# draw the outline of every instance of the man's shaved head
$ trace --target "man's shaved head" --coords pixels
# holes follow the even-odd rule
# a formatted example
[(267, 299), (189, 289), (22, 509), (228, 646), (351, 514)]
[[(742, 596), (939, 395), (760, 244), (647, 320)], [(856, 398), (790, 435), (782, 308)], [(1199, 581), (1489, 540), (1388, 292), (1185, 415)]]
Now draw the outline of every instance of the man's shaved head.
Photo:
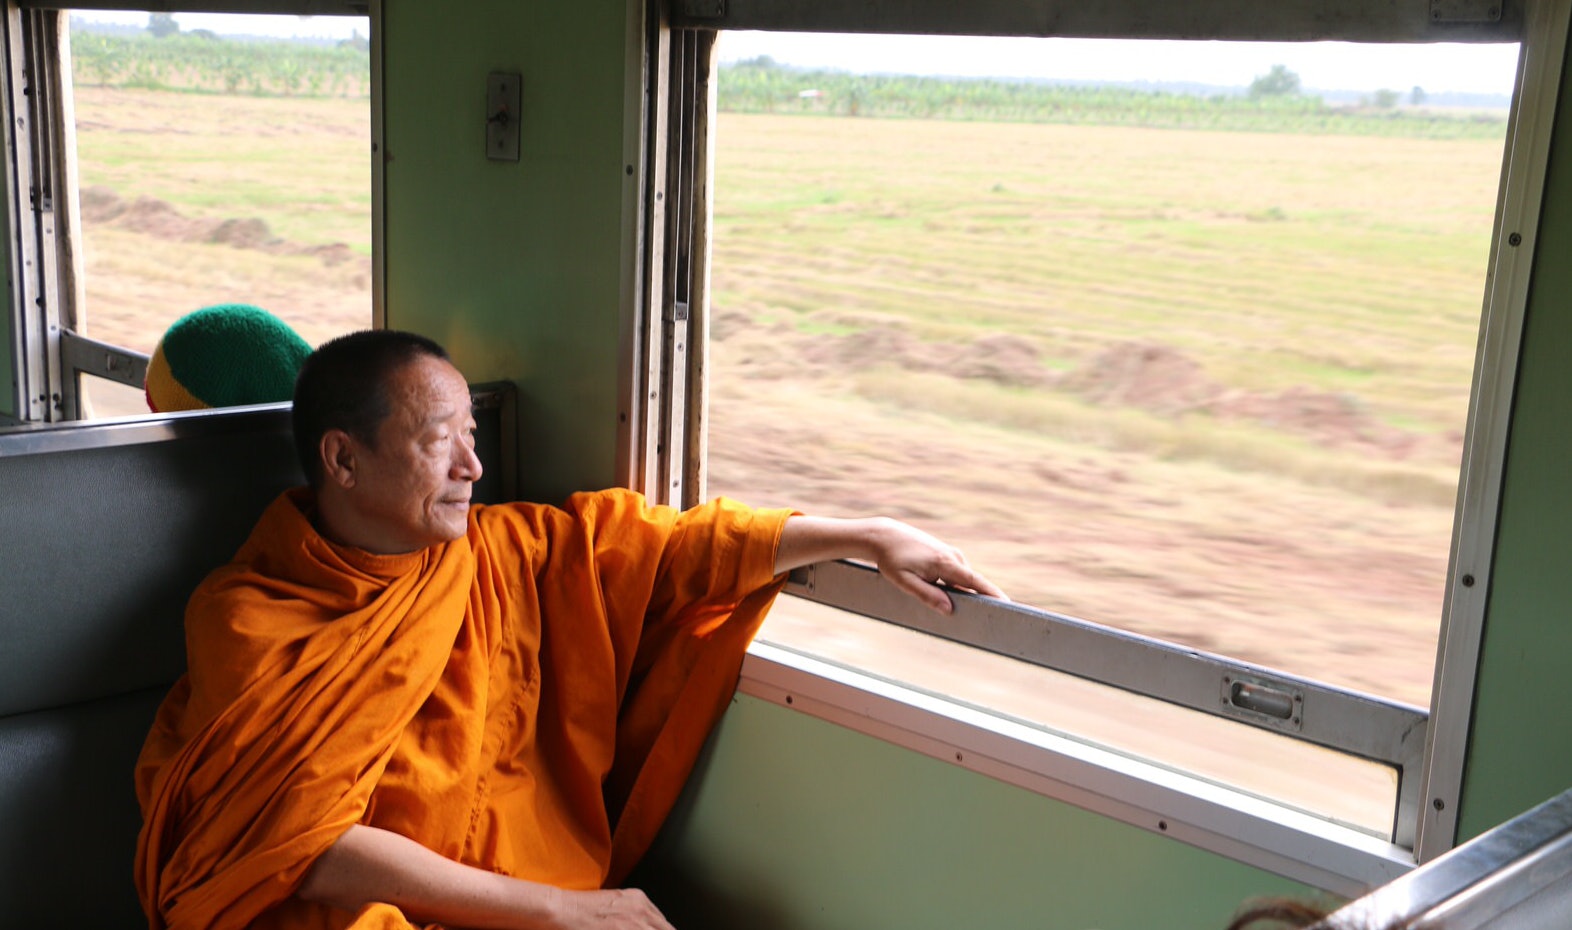
[(377, 431), (393, 409), (388, 387), (397, 371), (425, 356), (448, 361), (448, 353), (435, 341), (417, 334), (394, 330), (367, 330), (340, 336), (321, 345), (302, 365), (295, 384), (292, 424), (297, 454), (308, 482), (314, 488), (319, 488), (323, 477), (319, 451), (323, 435), (330, 430), (342, 430), (369, 446), (375, 446)]

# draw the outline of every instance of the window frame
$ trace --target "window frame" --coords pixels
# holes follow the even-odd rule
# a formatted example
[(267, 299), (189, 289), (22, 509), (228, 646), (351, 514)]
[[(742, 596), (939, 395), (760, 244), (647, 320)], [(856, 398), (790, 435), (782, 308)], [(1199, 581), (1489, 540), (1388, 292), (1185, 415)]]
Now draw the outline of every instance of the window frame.
[[(7, 159), (5, 190), (9, 234), (4, 255), (9, 272), (9, 340), (0, 367), (12, 370), (10, 396), (0, 396), (0, 424), (76, 422), (82, 415), (81, 378), (86, 375), (141, 389), (150, 357), (76, 332), (85, 291), (69, 43), (68, 20), (71, 10), (145, 11), (147, 2), (103, 0), (63, 3), (58, 0), (7, 0), (0, 49), (4, 91), (0, 106)], [(339, 15), (367, 17), (370, 46), (372, 289), (372, 327), (385, 327), (384, 195), (381, 18), (382, 0), (208, 0), (163, 12), (241, 13), (296, 16)]]
[(1530, 0), (1523, 35), (1498, 201), (1465, 439), (1431, 705), (1431, 724), (1427, 731), (1419, 826), (1414, 849), (1417, 863), (1427, 862), (1454, 847), (1485, 617), (1493, 572), (1495, 542), (1517, 372), (1540, 221), (1542, 200), (1572, 12), (1552, 0)]
[[(1150, 830), (1159, 820), (1167, 834), (1345, 895), (1382, 881), (1453, 848), (1492, 562), (1511, 408), (1550, 141), (1568, 32), (1568, 5), (1542, 0), (1440, 7), (1417, 0), (1374, 9), (1358, 0), (1303, 0), (1267, 5), (1221, 0), (1162, 7), (1126, 0), (1086, 7), (1051, 0), (1035, 4), (990, 0), (962, 8), (940, 2), (843, 4), (822, 0), (788, 4), (764, 0), (678, 0), (661, 35), (739, 29), (1148, 38), (1409, 41), (1517, 41), (1520, 52), (1487, 269), (1430, 709), (1415, 708), (1034, 609), (959, 598), (959, 622), (939, 632), (919, 607), (890, 594), (875, 574), (847, 564), (821, 564), (795, 574), (788, 590), (800, 596), (1190, 707), (1282, 732), (1281, 721), (1224, 710), (1217, 698), (1230, 676), (1257, 677), (1334, 715), (1329, 725), (1291, 735), (1391, 764), (1400, 776), (1391, 834), (1373, 849), (1368, 835), (1153, 766), (1134, 773), (1121, 761), (1096, 760), (1096, 748), (1015, 731), (1010, 723), (767, 643), (756, 643), (743, 670), (741, 690), (900, 744), (1043, 792)], [(1021, 648), (1022, 632), (1032, 624), (1083, 639), (1085, 657), (1065, 660), (1056, 648)], [(1129, 661), (1157, 661), (1187, 683), (1146, 687), (1106, 671)], [(714, 119), (714, 101), (670, 87), (655, 99), (657, 113), (705, 107), (704, 132)], [(694, 303), (688, 327), (700, 374), (710, 308), (706, 298)], [(703, 499), (703, 441), (680, 452), (690, 458), (684, 500)], [(708, 258), (708, 183), (691, 192), (704, 227), (695, 254)], [(1006, 739), (1017, 749), (979, 755), (958, 750), (964, 742)], [(1069, 780), (1051, 774), (1069, 764), (1093, 766), (1085, 776)], [(702, 437), (704, 410), (689, 408), (689, 435)], [(1003, 765), (998, 760), (1013, 753), (1031, 760)], [(709, 268), (696, 265), (688, 273), (707, 280)], [(697, 168), (707, 180), (714, 171), (709, 159)]]

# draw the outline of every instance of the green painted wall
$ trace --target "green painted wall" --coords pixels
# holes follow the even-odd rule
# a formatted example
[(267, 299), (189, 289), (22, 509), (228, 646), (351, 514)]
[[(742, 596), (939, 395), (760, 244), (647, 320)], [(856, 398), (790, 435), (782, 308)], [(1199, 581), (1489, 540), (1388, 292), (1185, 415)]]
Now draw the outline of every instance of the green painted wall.
[[(624, 259), (636, 225), (624, 218), (624, 196), (636, 183), (626, 169), (638, 135), (627, 131), (628, 68), (640, 68), (638, 57), (626, 55), (632, 24), (628, 0), (576, 0), (572, 3), (467, 2), (460, 7), (423, 0), (385, 0), (383, 15), (387, 324), (432, 335), (447, 346), (471, 381), (509, 379), (520, 387), (521, 495), (553, 501), (574, 490), (615, 484), (618, 365)], [(491, 71), (522, 74), (522, 159), (517, 164), (485, 158), (485, 81)]]
[(1548, 173), (1511, 428), (1496, 551), (1460, 817), (1460, 838), (1468, 838), (1572, 785), (1572, 727), (1565, 722), (1572, 703), (1572, 469), (1572, 259), (1572, 100), (1572, 86), (1564, 76)]
[(686, 930), (867, 930), (871, 928), (1029, 930), (1220, 930), (1244, 899), (1265, 894), (1311, 895), (1303, 886), (758, 699), (739, 695), (715, 734), (695, 780), (635, 883), (646, 889), (676, 927)]
[[(384, 0), (388, 324), (429, 333), (447, 344), (472, 380), (510, 379), (520, 385), (521, 491), (538, 500), (616, 482), (619, 357), (634, 236), (628, 167), (637, 158), (638, 0), (585, 0), (567, 5), (474, 0), (457, 19), (441, 3)], [(746, 697), (728, 715), (701, 777), (665, 838), (649, 878), (680, 926), (819, 927), (1217, 927), (1245, 896), (1303, 890), (1257, 871)], [(1471, 836), (1572, 784), (1572, 729), (1561, 722), (1572, 704), (1572, 573), (1565, 565), (1572, 551), (1572, 363), (1572, 261), (1572, 154), (1565, 155), (1550, 170), (1516, 404), (1462, 813), (1462, 834)], [(488, 162), (483, 155), (484, 80), (493, 69), (523, 74), (523, 160), (517, 164)], [(1563, 90), (1556, 151), (1572, 153), (1572, 93)]]

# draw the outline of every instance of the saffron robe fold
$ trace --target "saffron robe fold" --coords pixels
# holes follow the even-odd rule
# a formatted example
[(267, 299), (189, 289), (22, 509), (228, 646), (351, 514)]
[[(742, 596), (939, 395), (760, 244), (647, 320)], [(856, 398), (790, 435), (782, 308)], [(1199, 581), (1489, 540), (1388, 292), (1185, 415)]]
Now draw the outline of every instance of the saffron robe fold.
[(501, 873), (578, 890), (615, 885), (649, 846), (734, 689), (742, 657), (783, 580), (772, 573), (776, 546), (788, 511), (754, 511), (723, 499), (681, 514), (623, 490), (576, 495), (562, 508), (523, 504), (473, 507), (465, 538), (405, 555), (380, 556), (329, 542), (312, 528), (310, 494), (301, 488), (275, 500), (232, 562), (212, 574), (192, 597), (185, 617), (189, 670), (164, 701), (139, 759), (135, 782), (144, 820), (134, 871), (151, 927), (409, 926), (394, 907), (374, 904), (355, 915), (292, 898), (308, 867), (354, 823), (398, 832), (451, 859)]

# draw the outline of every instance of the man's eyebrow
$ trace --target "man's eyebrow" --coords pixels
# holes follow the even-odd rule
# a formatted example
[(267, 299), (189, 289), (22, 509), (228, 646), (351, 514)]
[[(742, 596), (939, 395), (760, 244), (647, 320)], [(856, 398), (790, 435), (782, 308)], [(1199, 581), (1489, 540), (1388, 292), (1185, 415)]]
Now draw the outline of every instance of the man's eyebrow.
[(424, 425), (429, 426), (439, 424), (454, 417), (455, 410), (452, 408), (441, 408), (427, 415)]
[[(431, 426), (444, 422), (452, 418), (458, 410), (454, 408), (441, 408), (429, 414), (425, 420), (425, 426)], [(463, 406), (463, 411), (473, 419), (477, 408), (473, 402)]]

